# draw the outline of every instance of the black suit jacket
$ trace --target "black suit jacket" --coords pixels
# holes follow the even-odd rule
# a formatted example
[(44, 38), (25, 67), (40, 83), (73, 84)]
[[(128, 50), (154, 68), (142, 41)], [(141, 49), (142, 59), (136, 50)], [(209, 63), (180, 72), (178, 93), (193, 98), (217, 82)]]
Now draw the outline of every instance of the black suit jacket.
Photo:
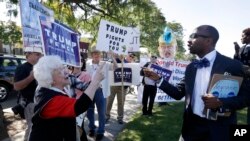
[[(187, 67), (185, 73), (185, 77), (176, 87), (172, 85), (165, 81), (163, 81), (159, 88), (163, 90), (167, 94), (175, 99), (179, 100), (185, 96), (185, 106), (184, 117), (183, 122), (182, 135), (185, 140), (191, 140), (188, 134), (193, 134), (190, 127), (194, 127), (196, 123), (194, 117), (195, 117), (192, 111), (191, 106), (191, 102), (196, 74), (197, 69), (195, 68), (193, 63), (190, 63)], [(216, 136), (220, 136), (221, 135), (217, 133), (222, 130), (227, 131), (230, 124), (236, 124), (236, 115), (234, 111), (245, 107), (250, 104), (249, 91), (247, 88), (245, 79), (243, 81), (238, 96), (229, 98), (222, 98), (219, 100), (223, 102), (223, 107), (229, 109), (233, 111), (230, 117), (226, 118), (227, 117), (219, 117), (217, 121), (213, 121), (205, 119), (199, 118), (205, 123), (209, 123), (201, 127), (206, 129), (211, 133), (208, 138), (211, 140), (217, 140)], [(224, 74), (225, 72), (229, 73), (234, 76), (239, 76), (243, 77), (244, 75), (242, 65), (239, 61), (229, 58), (218, 53), (216, 53), (216, 57), (213, 66), (212, 65), (211, 77), (216, 73), (220, 74)], [(224, 138), (224, 136), (228, 136), (228, 134), (223, 131), (221, 136), (217, 138), (219, 138), (223, 140), (227, 140), (229, 138)], [(222, 126), (222, 124), (228, 126)]]
[(239, 53), (240, 54), (235, 54), (234, 57), (234, 59), (241, 61), (244, 65), (250, 66), (250, 47), (247, 47), (247, 49), (245, 44), (244, 46), (240, 48)]

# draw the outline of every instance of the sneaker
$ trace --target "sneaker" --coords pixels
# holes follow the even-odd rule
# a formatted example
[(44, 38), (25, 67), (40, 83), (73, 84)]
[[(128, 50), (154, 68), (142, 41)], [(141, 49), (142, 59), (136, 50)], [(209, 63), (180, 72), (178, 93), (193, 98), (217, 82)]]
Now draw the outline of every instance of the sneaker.
[(96, 141), (99, 141), (103, 139), (104, 135), (102, 134), (97, 134), (96, 137)]
[(118, 122), (119, 124), (123, 124), (124, 123), (122, 119), (119, 119)]
[(95, 136), (95, 130), (89, 130), (89, 132), (88, 136), (93, 137)]

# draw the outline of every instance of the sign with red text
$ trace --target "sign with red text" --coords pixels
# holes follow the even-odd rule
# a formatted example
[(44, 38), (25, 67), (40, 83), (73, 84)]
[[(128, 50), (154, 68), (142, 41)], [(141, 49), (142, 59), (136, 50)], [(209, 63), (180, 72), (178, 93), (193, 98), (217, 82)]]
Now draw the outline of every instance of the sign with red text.
[[(187, 61), (177, 61), (173, 59), (158, 59), (157, 61), (158, 65), (162, 67), (167, 69), (168, 70), (172, 71), (171, 75), (168, 82), (173, 85), (175, 85), (181, 81), (185, 74), (185, 72), (187, 65), (191, 62)], [(172, 98), (160, 89), (157, 89), (157, 93), (155, 98), (155, 102), (169, 102), (176, 101), (176, 100)], [(143, 89), (143, 85), (141, 85), (138, 89), (138, 102), (142, 102), (141, 101)], [(184, 99), (185, 98), (181, 99), (184, 100)]]

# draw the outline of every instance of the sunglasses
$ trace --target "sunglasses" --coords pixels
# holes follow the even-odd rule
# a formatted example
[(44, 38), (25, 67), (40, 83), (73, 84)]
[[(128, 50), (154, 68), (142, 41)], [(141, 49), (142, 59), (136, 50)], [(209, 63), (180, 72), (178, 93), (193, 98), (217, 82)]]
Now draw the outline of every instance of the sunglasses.
[(136, 56), (130, 55), (129, 56), (129, 57), (134, 58)]
[(200, 37), (205, 38), (209, 38), (211, 36), (204, 35), (193, 33), (188, 37), (191, 39), (195, 39)]
[(157, 57), (155, 56), (151, 56), (152, 59), (157, 59)]

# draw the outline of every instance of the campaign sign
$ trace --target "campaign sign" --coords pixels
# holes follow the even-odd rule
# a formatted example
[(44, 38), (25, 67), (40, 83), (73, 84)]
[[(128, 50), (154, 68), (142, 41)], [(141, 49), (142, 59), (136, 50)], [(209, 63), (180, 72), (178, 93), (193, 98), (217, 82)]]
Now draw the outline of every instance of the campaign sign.
[(44, 6), (36, 0), (21, 0), (20, 3), (22, 28), (23, 42), (23, 47), (38, 47), (42, 48), (42, 41), (41, 34), (39, 17), (41, 16), (45, 17), (51, 21), (54, 21), (53, 15), (54, 17), (54, 12), (50, 9)]
[(133, 69), (124, 67), (123, 70), (123, 76), (122, 73), (122, 68), (117, 68), (114, 72), (114, 81), (115, 83), (122, 82), (122, 76), (123, 78), (123, 82), (133, 83), (132, 82), (132, 70)]
[[(157, 62), (158, 66), (159, 66), (164, 69), (168, 70), (165, 74), (164, 72), (163, 75), (166, 74), (170, 77), (166, 79), (169, 83), (175, 86), (177, 84), (182, 80), (185, 74), (185, 72), (187, 65), (191, 62), (187, 61), (180, 61), (172, 59), (158, 59)], [(163, 91), (162, 90), (158, 88), (157, 91), (156, 97), (155, 98), (155, 102), (172, 102), (176, 101), (176, 100), (172, 98)], [(138, 90), (138, 102), (141, 102), (142, 99), (143, 85), (141, 85)], [(169, 70), (171, 73), (168, 73)], [(184, 101), (184, 98), (181, 100)]]
[(150, 68), (159, 75), (163, 77), (166, 81), (168, 81), (172, 73), (172, 71), (168, 70), (167, 69), (154, 64), (151, 64)]
[(109, 52), (107, 51), (113, 51), (114, 53), (121, 54), (128, 54), (128, 50), (127, 47), (129, 46), (130, 36), (128, 33), (128, 28), (126, 27), (121, 26), (105, 20), (101, 20), (99, 28), (97, 43), (96, 48), (97, 50)]
[(239, 91), (239, 86), (240, 88), (239, 82), (236, 80), (224, 79), (226, 80), (219, 80), (219, 81), (215, 83), (210, 92), (215, 96), (221, 98), (233, 97), (237, 95)]
[(60, 23), (50, 22), (43, 18), (41, 18), (41, 24), (42, 34), (44, 46), (45, 55), (58, 55), (66, 64), (76, 66), (80, 66), (81, 64), (79, 48), (79, 38), (78, 34), (61, 24)]
[[(141, 81), (140, 72), (140, 68), (141, 70), (139, 63), (125, 63), (124, 62), (123, 67), (121, 63), (118, 63), (118, 68), (124, 67), (122, 68), (127, 68), (131, 69), (132, 74), (131, 77), (131, 81), (129, 80), (125, 80), (128, 81), (129, 82), (125, 82), (125, 81), (122, 83), (121, 84), (121, 79), (117, 81), (120, 81), (120, 82), (115, 82), (114, 73), (114, 71), (112, 70), (109, 71), (109, 76), (108, 74), (109, 78), (108, 77), (109, 81), (109, 84), (112, 86), (120, 86), (125, 85), (123, 86), (139, 85)], [(120, 73), (121, 75), (121, 71), (120, 69)], [(128, 75), (129, 75), (129, 73), (127, 74)], [(131, 76), (129, 76), (127, 76), (129, 77)]]
[(130, 40), (128, 48), (129, 53), (130, 52), (139, 52), (140, 50), (140, 32), (139, 28), (135, 28), (131, 27), (130, 29), (128, 26), (128, 30), (130, 35)]

